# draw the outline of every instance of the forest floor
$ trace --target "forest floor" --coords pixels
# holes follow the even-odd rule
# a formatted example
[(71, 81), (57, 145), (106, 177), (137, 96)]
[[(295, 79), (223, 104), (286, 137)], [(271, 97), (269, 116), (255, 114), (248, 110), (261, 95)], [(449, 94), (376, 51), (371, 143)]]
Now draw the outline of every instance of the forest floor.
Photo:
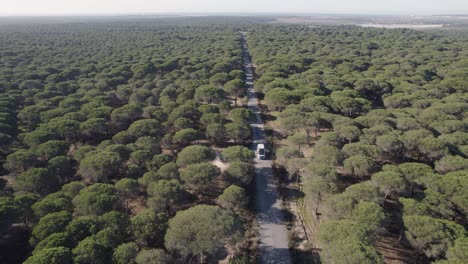
[(15, 182), (16, 181), (15, 178), (16, 178), (15, 175), (11, 174), (8, 175), (0, 176), (0, 178), (8, 182), (5, 184), (8, 186), (12, 186)]
[(229, 167), (229, 164), (222, 161), (220, 154), (220, 149), (214, 148), (216, 155), (216, 159), (211, 163), (216, 166), (223, 172)]

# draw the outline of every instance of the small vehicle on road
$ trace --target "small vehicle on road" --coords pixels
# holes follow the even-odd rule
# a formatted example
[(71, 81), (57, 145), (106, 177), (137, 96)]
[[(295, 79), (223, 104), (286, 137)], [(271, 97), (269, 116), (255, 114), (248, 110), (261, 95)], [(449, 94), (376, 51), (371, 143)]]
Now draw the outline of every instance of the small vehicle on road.
[(257, 144), (256, 154), (257, 154), (258, 159), (263, 160), (267, 159), (266, 158), (266, 152), (265, 145), (263, 144)]

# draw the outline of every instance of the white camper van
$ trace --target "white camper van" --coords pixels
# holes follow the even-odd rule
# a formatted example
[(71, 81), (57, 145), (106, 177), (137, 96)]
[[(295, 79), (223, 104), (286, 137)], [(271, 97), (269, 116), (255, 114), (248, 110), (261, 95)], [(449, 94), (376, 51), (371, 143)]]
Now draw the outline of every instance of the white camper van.
[(257, 148), (256, 152), (257, 156), (260, 160), (264, 160), (266, 158), (266, 154), (265, 145), (263, 144), (257, 144)]

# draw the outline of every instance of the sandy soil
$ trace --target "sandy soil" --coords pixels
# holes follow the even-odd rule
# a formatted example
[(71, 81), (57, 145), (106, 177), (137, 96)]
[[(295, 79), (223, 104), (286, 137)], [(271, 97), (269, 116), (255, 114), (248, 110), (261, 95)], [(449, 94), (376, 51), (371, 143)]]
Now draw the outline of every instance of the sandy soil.
[(212, 160), (212, 164), (220, 168), (221, 172), (224, 172), (229, 166), (229, 164), (224, 162), (221, 160), (220, 151), (215, 151), (216, 155), (216, 158), (213, 162)]

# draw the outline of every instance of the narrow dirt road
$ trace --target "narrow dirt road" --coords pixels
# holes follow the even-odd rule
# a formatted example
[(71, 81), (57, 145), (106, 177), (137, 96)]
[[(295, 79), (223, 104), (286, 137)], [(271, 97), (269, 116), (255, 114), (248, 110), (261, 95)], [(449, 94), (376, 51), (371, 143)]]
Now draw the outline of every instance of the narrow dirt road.
[[(290, 253), (288, 247), (288, 231), (284, 223), (284, 214), (281, 207), (281, 202), (276, 184), (273, 178), (272, 164), (272, 160), (263, 160), (255, 159), (256, 175), (256, 193), (255, 200), (257, 219), (259, 225), (260, 243), (260, 250), (258, 260), (259, 263), (266, 263), (270, 264), (277, 263), (291, 263)], [(244, 53), (243, 57), (246, 76), (246, 82), (248, 86), (248, 107), (255, 115), (255, 120), (250, 124), (252, 131), (253, 140), (252, 149), (256, 149), (257, 144), (266, 142), (263, 123), (261, 117), (256, 95), (253, 88), (253, 70), (245, 38), (245, 33), (242, 33), (243, 39), (243, 47)]]

